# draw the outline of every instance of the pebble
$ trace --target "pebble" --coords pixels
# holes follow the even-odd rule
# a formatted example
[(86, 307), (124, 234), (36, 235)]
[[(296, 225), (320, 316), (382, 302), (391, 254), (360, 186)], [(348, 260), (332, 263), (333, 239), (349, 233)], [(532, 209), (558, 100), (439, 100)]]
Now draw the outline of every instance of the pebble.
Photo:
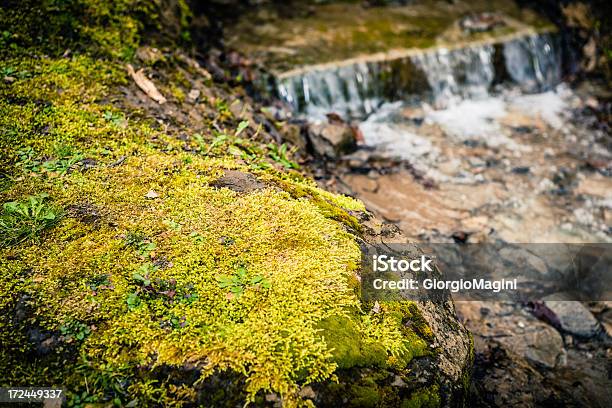
[(545, 306), (551, 310), (557, 317), (560, 323), (561, 329), (576, 336), (586, 338), (595, 336), (599, 331), (599, 323), (587, 308), (581, 302), (575, 301), (553, 300), (545, 300)]

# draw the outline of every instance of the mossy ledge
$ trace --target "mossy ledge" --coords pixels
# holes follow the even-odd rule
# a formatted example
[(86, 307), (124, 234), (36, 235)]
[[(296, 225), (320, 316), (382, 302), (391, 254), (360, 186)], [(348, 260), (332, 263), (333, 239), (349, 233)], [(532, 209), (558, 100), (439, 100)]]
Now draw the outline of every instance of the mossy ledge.
[[(0, 233), (0, 314), (0, 386), (43, 385), (65, 387), (68, 406), (114, 406), (271, 405), (278, 400), (286, 406), (310, 405), (346, 385), (355, 405), (385, 406), (398, 401), (407, 406), (436, 406), (442, 401), (435, 377), (423, 385), (410, 374), (416, 359), (431, 359), (437, 352), (429, 346), (433, 340), (415, 304), (383, 304), (375, 315), (360, 301), (354, 287), (361, 256), (358, 240), (364, 229), (356, 215), (366, 213), (362, 204), (348, 197), (334, 195), (317, 187), (272, 136), (266, 114), (249, 100), (240, 84), (215, 83), (198, 63), (177, 49), (143, 47), (143, 33), (175, 27), (173, 42), (188, 43), (190, 11), (186, 2), (78, 0), (61, 2), (9, 1), (0, 12), (2, 32), (0, 94)], [(132, 82), (125, 69), (127, 62), (146, 69), (168, 101), (164, 106), (150, 100)], [(250, 175), (243, 190), (224, 187), (218, 182), (230, 172)], [(389, 387), (396, 375), (409, 385), (399, 394)], [(326, 392), (316, 397), (304, 392), (309, 387)], [(167, 10), (175, 10), (173, 24), (167, 24)], [(199, 91), (198, 98), (187, 98), (193, 88)], [(281, 131), (290, 125), (273, 123)]]

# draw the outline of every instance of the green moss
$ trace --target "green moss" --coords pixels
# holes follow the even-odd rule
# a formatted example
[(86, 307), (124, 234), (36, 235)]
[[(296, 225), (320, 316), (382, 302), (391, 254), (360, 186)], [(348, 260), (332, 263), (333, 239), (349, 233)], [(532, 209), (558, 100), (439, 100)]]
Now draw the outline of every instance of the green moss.
[(441, 401), (439, 387), (437, 385), (426, 388), (420, 389), (412, 393), (411, 397), (407, 400), (403, 400), (401, 404), (401, 408), (436, 408), (441, 406)]
[(355, 385), (351, 387), (352, 397), (350, 402), (352, 406), (363, 407), (375, 407), (380, 405), (381, 399), (379, 388), (375, 382), (371, 382), (373, 383), (366, 386), (360, 385)]
[(319, 322), (318, 327), (322, 330), (321, 334), (327, 345), (331, 348), (334, 360), (338, 365), (339, 368), (349, 368), (357, 366), (378, 366), (382, 367), (386, 366), (387, 354), (385, 347), (381, 344), (375, 342), (367, 344), (364, 340), (364, 335), (358, 328), (354, 321), (348, 318), (344, 317), (333, 316)]
[(274, 183), (284, 190), (290, 193), (293, 198), (300, 199), (307, 199), (314, 203), (326, 217), (339, 221), (356, 231), (360, 233), (361, 227), (356, 217), (350, 214), (350, 211), (365, 211), (363, 203), (346, 196), (332, 194), (316, 187), (313, 181), (301, 178), (292, 178), (282, 174), (268, 172), (261, 174), (261, 178)]

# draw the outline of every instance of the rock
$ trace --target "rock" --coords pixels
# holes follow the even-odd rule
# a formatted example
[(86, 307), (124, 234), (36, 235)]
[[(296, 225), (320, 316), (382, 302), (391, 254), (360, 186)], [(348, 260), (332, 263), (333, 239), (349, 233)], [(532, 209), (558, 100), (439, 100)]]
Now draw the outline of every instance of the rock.
[(307, 142), (301, 131), (301, 127), (299, 125), (285, 122), (281, 122), (280, 134), (282, 135), (283, 139), (289, 143), (293, 146), (297, 147), (299, 152), (305, 152), (306, 148)]
[(579, 337), (587, 338), (595, 336), (599, 331), (600, 328), (598, 322), (588, 309), (580, 302), (576, 301), (558, 300), (545, 300), (544, 305), (553, 312), (557, 316), (561, 329)]
[(396, 375), (393, 382), (390, 384), (394, 387), (406, 387), (407, 384), (402, 380), (401, 376), (397, 375)]
[(187, 96), (188, 102), (189, 100), (192, 104), (193, 103), (197, 102), (201, 92), (197, 89), (191, 89)]
[(506, 350), (523, 358), (535, 364), (549, 368), (554, 368), (565, 354), (563, 339), (556, 329), (526, 314), (519, 308), (507, 302), (501, 302), (491, 303), (479, 301), (457, 302), (458, 312), (467, 328), (475, 335), (484, 339), (493, 338)]
[(307, 385), (307, 386), (302, 387), (299, 393), (300, 396), (304, 398), (313, 399), (317, 398), (316, 397), (316, 394), (312, 387)]
[(140, 60), (146, 64), (150, 65), (154, 65), (156, 63), (164, 60), (164, 56), (159, 49), (152, 47), (144, 46), (138, 48), (136, 52), (136, 57)]
[(468, 218), (461, 220), (461, 224), (467, 231), (471, 233), (479, 231), (485, 231), (489, 225), (489, 220), (487, 216), (479, 215), (481, 216), (476, 216)]
[(317, 123), (309, 126), (308, 133), (308, 138), (312, 145), (314, 152), (318, 155), (332, 159), (336, 159), (343, 154), (354, 151), (356, 144), (353, 130), (348, 124), (334, 122), (329, 124), (321, 123)]
[(512, 264), (514, 268), (523, 271), (520, 273), (524, 276), (529, 276), (537, 278), (541, 278), (547, 276), (548, 272), (548, 268), (545, 262), (539, 257), (525, 249), (520, 247), (509, 247), (511, 246), (500, 249), (499, 254), (502, 259)]
[(494, 29), (499, 26), (504, 26), (505, 23), (502, 17), (496, 14), (486, 12), (473, 15), (467, 16), (461, 19), (459, 23), (460, 27), (465, 31), (472, 33), (477, 32), (483, 32), (490, 31)]
[(604, 330), (608, 337), (612, 338), (612, 309), (606, 311), (599, 316), (602, 327), (603, 326)]
[(522, 356), (528, 360), (544, 366), (548, 368), (554, 368), (565, 353), (562, 338), (558, 331), (546, 324), (529, 319), (524, 318), (516, 322), (517, 330), (512, 336), (499, 338), (499, 342), (507, 348), (517, 354)]
[(583, 194), (597, 197), (606, 198), (612, 198), (612, 179), (601, 176), (595, 177), (589, 177), (581, 180), (578, 186), (574, 190), (576, 194)]
[(226, 170), (224, 175), (211, 184), (214, 186), (221, 188), (225, 187), (237, 192), (250, 192), (265, 188), (266, 184), (258, 180), (254, 175), (235, 170)]

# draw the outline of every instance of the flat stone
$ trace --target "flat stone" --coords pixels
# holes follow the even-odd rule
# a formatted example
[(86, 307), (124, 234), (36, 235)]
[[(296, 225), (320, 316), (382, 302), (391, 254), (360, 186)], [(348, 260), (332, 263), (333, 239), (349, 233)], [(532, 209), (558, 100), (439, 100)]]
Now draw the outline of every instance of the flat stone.
[(562, 329), (574, 335), (587, 338), (595, 336), (599, 332), (600, 327), (596, 319), (586, 307), (580, 301), (550, 300), (545, 300), (545, 306), (551, 310), (557, 317)]
[(211, 184), (214, 186), (220, 188), (225, 187), (237, 192), (250, 192), (265, 188), (266, 184), (258, 180), (254, 175), (235, 170), (226, 170), (224, 175)]

